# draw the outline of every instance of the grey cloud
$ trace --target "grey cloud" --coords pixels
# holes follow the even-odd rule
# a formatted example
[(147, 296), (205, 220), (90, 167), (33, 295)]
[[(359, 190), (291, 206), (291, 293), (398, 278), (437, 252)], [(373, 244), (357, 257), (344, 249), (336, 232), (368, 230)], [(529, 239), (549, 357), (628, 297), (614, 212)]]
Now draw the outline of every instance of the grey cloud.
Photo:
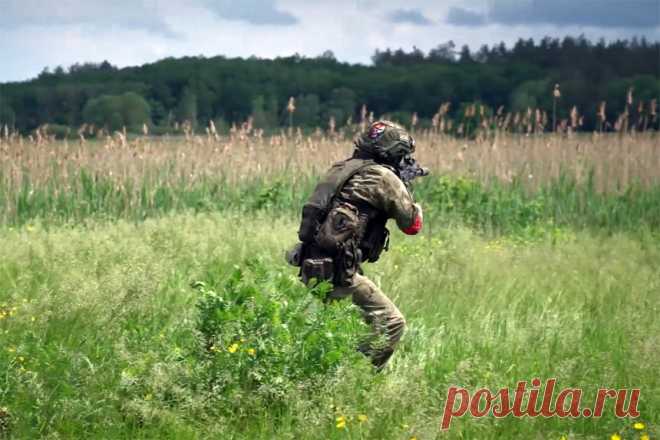
[(490, 23), (506, 25), (538, 25), (543, 24), (559, 26), (588, 26), (604, 28), (649, 28), (660, 27), (660, 5), (657, 0), (525, 0), (489, 0), (487, 10), (484, 14), (476, 13), (460, 7), (455, 7), (450, 10), (446, 21), (451, 24), (469, 26), (478, 26), (485, 23)]
[(447, 17), (447, 22), (450, 24), (462, 26), (478, 26), (482, 25), (486, 23), (486, 19), (483, 14), (458, 7), (452, 7), (449, 11)]
[(389, 20), (394, 23), (401, 24), (412, 24), (420, 26), (426, 26), (431, 25), (434, 23), (423, 14), (421, 11), (414, 9), (399, 9), (391, 12), (388, 16)]
[(0, 27), (7, 29), (15, 29), (27, 26), (39, 26), (43, 27), (79, 25), (108, 28), (112, 26), (132, 30), (142, 30), (169, 37), (177, 36), (159, 15), (158, 2), (150, 0), (115, 0), (111, 2), (100, 0), (62, 0), (55, 2), (46, 2), (38, 0), (5, 0), (2, 5), (2, 12), (0, 16)]
[(224, 19), (242, 21), (257, 25), (293, 25), (298, 23), (298, 19), (288, 12), (278, 9), (275, 0), (244, 0), (237, 2), (230, 0), (204, 0), (204, 4), (211, 10)]

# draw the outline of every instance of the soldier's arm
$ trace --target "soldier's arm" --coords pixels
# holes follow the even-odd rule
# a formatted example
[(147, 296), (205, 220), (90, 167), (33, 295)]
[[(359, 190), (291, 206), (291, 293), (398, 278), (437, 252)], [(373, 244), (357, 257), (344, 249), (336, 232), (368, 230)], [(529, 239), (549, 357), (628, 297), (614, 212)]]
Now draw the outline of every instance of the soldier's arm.
[(415, 235), (421, 230), (423, 223), (423, 215), (421, 206), (415, 202), (411, 194), (405, 184), (389, 169), (383, 169), (386, 171), (382, 175), (382, 179), (379, 192), (379, 199), (380, 204), (389, 217), (395, 219), (398, 227), (405, 233), (409, 235)]

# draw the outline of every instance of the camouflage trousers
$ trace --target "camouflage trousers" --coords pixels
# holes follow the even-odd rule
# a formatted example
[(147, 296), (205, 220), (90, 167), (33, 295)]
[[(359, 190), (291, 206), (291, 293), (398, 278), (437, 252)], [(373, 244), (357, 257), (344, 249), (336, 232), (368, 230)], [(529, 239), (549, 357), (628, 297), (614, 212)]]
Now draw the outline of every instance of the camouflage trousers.
[(357, 348), (370, 358), (372, 362), (378, 369), (382, 369), (394, 352), (395, 348), (404, 332), (405, 320), (402, 314), (390, 299), (369, 279), (362, 275), (355, 273), (348, 281), (346, 287), (336, 287), (328, 295), (327, 300), (331, 301), (346, 298), (351, 296), (353, 303), (361, 309), (365, 320), (372, 328), (374, 332), (375, 340), (367, 340)]

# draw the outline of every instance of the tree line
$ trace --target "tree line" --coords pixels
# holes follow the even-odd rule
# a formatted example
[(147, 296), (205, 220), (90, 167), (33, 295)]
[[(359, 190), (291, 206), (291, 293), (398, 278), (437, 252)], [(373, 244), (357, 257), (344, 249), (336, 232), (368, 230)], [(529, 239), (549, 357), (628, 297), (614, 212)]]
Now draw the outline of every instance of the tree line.
[[(514, 113), (537, 109), (552, 112), (554, 106), (558, 118), (569, 118), (572, 107), (578, 108), (583, 117), (583, 129), (596, 129), (599, 125), (598, 115), (605, 101), (607, 116), (610, 120), (630, 108), (647, 113), (653, 111), (651, 102), (660, 98), (660, 43), (639, 39), (592, 42), (583, 37), (547, 38), (538, 41), (521, 39), (510, 48), (502, 43), (472, 51), (466, 45), (458, 50), (451, 40), (425, 53), (418, 48), (376, 51), (369, 66), (339, 62), (330, 51), (313, 58), (297, 55), (272, 59), (211, 57), (167, 58), (151, 64), (119, 69), (107, 62), (78, 64), (65, 68), (46, 69), (36, 78), (28, 81), (0, 84), (0, 127), (5, 125), (24, 133), (46, 124), (64, 132), (86, 124), (113, 130), (141, 130), (146, 124), (152, 133), (167, 132), (185, 121), (190, 124), (207, 126), (211, 120), (219, 132), (249, 119), (254, 127), (268, 131), (291, 125), (312, 129), (332, 124), (339, 127), (363, 117), (365, 110), (378, 116), (385, 115), (405, 123), (415, 119), (422, 125), (429, 124), (441, 105), (445, 104), (449, 115), (460, 116), (467, 105), (477, 104), (492, 113), (503, 107)], [(552, 98), (555, 84), (561, 85), (561, 99)], [(640, 106), (629, 103), (630, 95)]]

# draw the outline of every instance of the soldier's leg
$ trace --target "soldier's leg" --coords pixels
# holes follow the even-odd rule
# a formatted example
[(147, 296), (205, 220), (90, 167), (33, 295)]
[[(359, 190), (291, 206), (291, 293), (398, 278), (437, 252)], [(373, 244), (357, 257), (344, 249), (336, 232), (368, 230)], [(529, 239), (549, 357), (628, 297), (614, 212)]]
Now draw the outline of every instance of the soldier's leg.
[(329, 300), (342, 298), (351, 295), (353, 303), (360, 307), (367, 323), (371, 325), (377, 335), (384, 335), (384, 344), (380, 344), (376, 341), (369, 341), (359, 348), (360, 350), (369, 356), (376, 367), (383, 368), (391, 356), (404, 331), (405, 325), (405, 320), (402, 314), (390, 299), (370, 280), (366, 277), (356, 273), (348, 286), (335, 288), (328, 296)]

